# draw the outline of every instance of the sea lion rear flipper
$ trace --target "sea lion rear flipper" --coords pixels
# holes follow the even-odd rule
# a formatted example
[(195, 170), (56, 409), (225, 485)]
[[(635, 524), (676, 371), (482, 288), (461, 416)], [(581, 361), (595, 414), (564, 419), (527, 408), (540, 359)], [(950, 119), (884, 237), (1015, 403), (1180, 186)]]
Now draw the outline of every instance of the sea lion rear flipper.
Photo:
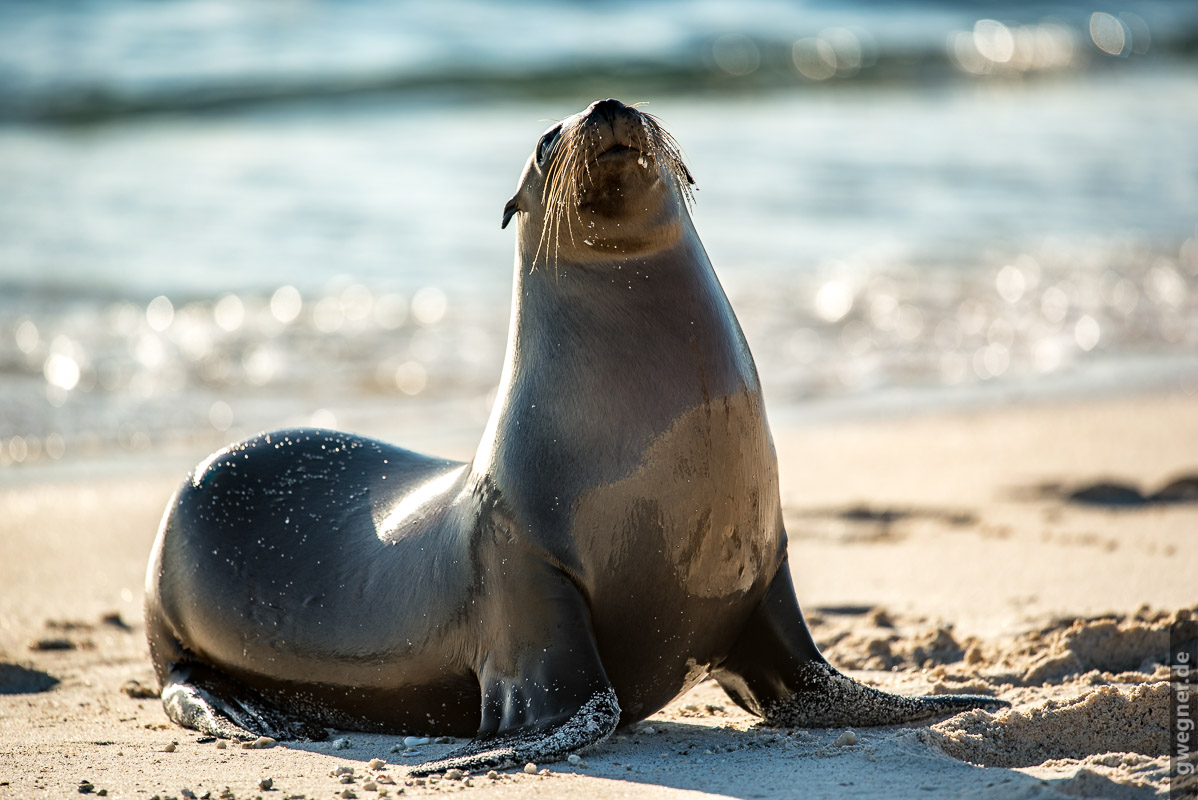
[(620, 706), (601, 662), (591, 626), (589, 610), (577, 586), (558, 567), (538, 561), (520, 563), (512, 558), (504, 582), (505, 588), (519, 596), (519, 604), (497, 604), (497, 612), (505, 616), (501, 636), (491, 642), (483, 664), (478, 671), (482, 693), (482, 715), (478, 739), (438, 760), (417, 765), (410, 772), (420, 776), (452, 768), (468, 770), (509, 767), (558, 761), (570, 753), (602, 742), (615, 730), (620, 718)]
[(788, 565), (785, 559), (760, 605), (751, 616), (727, 658), (712, 673), (736, 704), (776, 725), (790, 727), (822, 727), (887, 725), (912, 722), (979, 708), (991, 710), (1010, 706), (1006, 701), (986, 696), (956, 695), (905, 697), (878, 691), (840, 673), (825, 660), (812, 639), (796, 599)]
[(279, 740), (301, 739), (320, 740), (327, 738), (327, 730), (317, 723), (302, 720), (284, 711), (234, 680), (202, 665), (188, 665), (172, 669), (164, 678), (161, 696), (164, 709), (169, 717), (181, 726), (224, 739), (251, 741), (264, 736)]

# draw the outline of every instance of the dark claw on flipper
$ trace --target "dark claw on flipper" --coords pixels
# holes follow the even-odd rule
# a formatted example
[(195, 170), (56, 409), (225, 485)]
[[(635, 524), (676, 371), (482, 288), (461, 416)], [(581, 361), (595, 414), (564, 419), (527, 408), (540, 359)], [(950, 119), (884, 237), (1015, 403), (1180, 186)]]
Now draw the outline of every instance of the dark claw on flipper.
[(615, 730), (620, 718), (620, 708), (614, 691), (609, 688), (596, 694), (577, 712), (561, 725), (544, 730), (500, 736), (493, 739), (473, 742), (449, 754), (445, 758), (416, 765), (409, 770), (411, 775), (422, 776), (453, 769), (473, 771), (483, 769), (503, 769), (521, 766), (530, 762), (540, 764), (562, 760), (570, 753), (601, 743)]

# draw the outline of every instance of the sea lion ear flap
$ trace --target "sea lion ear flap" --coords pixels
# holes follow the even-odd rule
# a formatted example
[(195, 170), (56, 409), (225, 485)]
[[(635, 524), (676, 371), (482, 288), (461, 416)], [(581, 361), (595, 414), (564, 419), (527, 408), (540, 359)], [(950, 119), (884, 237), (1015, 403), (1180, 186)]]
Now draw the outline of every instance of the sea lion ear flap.
[(504, 208), (501, 226), (501, 229), (505, 229), (513, 216), (519, 211), (517, 197), (514, 196), (508, 200)]

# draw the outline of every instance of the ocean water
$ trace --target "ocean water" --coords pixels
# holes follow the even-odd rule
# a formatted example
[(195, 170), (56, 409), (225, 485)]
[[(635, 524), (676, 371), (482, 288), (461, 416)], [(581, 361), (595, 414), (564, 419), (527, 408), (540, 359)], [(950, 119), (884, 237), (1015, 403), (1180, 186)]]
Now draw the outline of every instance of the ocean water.
[(647, 102), (682, 144), (699, 187), (695, 221), (750, 340), (774, 418), (834, 407), (904, 404), (1153, 384), (1198, 394), (1198, 12), (1192, 3), (1138, 3), (1118, 15), (1071, 3), (540, 3), (518, 13), (498, 3), (110, 3), (0, 4), (0, 468), (11, 470), (92, 453), (214, 444), (263, 427), (315, 423), (397, 434), (480, 428), (495, 392), (507, 326), (515, 234), (498, 229), (501, 210), (540, 131), (600, 96)]

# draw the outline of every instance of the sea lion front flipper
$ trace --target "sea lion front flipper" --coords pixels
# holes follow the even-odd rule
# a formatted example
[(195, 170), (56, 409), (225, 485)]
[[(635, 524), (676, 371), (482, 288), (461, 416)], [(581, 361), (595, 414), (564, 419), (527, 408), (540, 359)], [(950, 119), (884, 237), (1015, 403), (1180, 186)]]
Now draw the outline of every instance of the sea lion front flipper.
[[(502, 582), (508, 595), (495, 605), (495, 612), (503, 615), (502, 635), (491, 642), (479, 671), (482, 697), (481, 725), (476, 740), (439, 760), (416, 765), (410, 772), (418, 776), (453, 768), (468, 770), (509, 767), (557, 761), (572, 752), (603, 742), (613, 731), (620, 720), (620, 705), (600, 660), (587, 605), (576, 584), (557, 567), (535, 559), (507, 558)], [(503, 603), (503, 599), (518, 598), (519, 603)]]
[(417, 765), (410, 770), (411, 775), (421, 776), (450, 769), (474, 770), (511, 768), (529, 763), (543, 764), (558, 761), (571, 753), (602, 742), (615, 730), (620, 718), (620, 709), (614, 690), (609, 687), (594, 695), (566, 721), (551, 727), (475, 741), (448, 754), (445, 758)]
[(959, 695), (907, 697), (887, 693), (864, 685), (837, 671), (825, 660), (812, 639), (796, 599), (788, 563), (784, 560), (760, 605), (751, 616), (728, 657), (711, 672), (735, 703), (775, 725), (787, 727), (823, 727), (892, 725), (945, 716), (972, 709), (992, 710), (1010, 706), (1006, 701), (987, 696)]

